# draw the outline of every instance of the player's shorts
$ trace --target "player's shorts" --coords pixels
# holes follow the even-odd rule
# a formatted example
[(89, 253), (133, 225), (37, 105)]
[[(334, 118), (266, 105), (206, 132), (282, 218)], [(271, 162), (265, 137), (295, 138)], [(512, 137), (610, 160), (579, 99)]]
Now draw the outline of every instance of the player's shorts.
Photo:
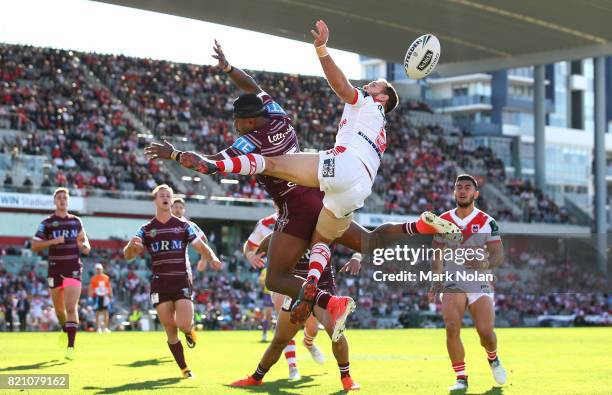
[[(444, 290), (448, 293), (462, 293), (466, 295), (468, 302), (469, 306), (482, 297), (490, 297), (494, 304), (494, 293), (490, 284), (488, 283), (482, 283), (479, 285), (480, 291), (476, 292), (473, 292), (475, 286), (472, 282), (469, 287), (462, 287), (461, 284), (454, 284), (450, 286), (445, 286)], [(444, 293), (443, 291), (440, 295), (440, 299), (442, 300)]]
[(362, 207), (366, 198), (370, 195), (373, 181), (368, 171), (363, 163), (352, 149), (339, 146), (331, 150), (319, 152), (318, 178), (320, 184), (320, 188), (325, 194), (323, 201), (324, 206), (332, 212), (336, 217), (341, 218), (350, 214), (354, 211)]
[(99, 295), (94, 297), (94, 307), (95, 311), (105, 311), (108, 309), (109, 299), (107, 296), (99, 296)]
[(323, 206), (323, 193), (315, 188), (300, 188), (300, 192), (289, 197), (286, 200), (277, 202), (279, 209), (279, 214), (274, 230), (280, 232), (288, 234), (304, 240), (310, 241), (316, 226), (319, 214)]
[(193, 288), (190, 287), (170, 292), (161, 292), (163, 293), (152, 292), (150, 295), (151, 300), (151, 304), (155, 307), (160, 304), (166, 302), (175, 302), (179, 300), (184, 299), (192, 301), (192, 289)]
[(155, 307), (159, 304), (170, 301), (174, 302), (183, 299), (192, 300), (192, 285), (186, 272), (184, 276), (167, 276), (161, 277), (155, 274), (151, 283), (151, 304)]
[[(64, 288), (70, 286), (81, 287), (82, 283), (81, 282), (81, 272), (71, 273), (71, 275), (64, 275), (57, 273), (49, 273), (47, 279), (48, 286), (52, 289), (59, 288)], [(73, 274), (78, 274), (74, 277)]]
[(270, 307), (274, 307), (274, 306), (271, 295), (270, 293), (264, 293), (263, 296), (263, 307), (267, 308)]

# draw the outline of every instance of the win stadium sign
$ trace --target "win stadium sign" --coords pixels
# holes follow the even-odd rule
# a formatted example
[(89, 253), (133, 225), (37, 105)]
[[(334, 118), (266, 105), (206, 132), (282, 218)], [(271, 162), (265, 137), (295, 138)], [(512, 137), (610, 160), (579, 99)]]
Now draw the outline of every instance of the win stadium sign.
[[(9, 192), (0, 192), (0, 208), (28, 209), (43, 210), (55, 210), (54, 200), (52, 195), (15, 193)], [(74, 197), (70, 196), (70, 211), (84, 212), (84, 199), (81, 197)]]

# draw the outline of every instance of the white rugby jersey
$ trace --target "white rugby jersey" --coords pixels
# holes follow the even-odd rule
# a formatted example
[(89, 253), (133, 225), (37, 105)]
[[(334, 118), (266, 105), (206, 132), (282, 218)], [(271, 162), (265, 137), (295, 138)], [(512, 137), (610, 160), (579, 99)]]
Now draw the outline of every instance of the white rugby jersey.
[(357, 155), (367, 167), (373, 177), (375, 176), (380, 165), (382, 156), (386, 148), (386, 134), (385, 129), (386, 121), (384, 107), (360, 88), (355, 88), (355, 96), (352, 102), (345, 104), (338, 130), (335, 145), (348, 147), (353, 149)]

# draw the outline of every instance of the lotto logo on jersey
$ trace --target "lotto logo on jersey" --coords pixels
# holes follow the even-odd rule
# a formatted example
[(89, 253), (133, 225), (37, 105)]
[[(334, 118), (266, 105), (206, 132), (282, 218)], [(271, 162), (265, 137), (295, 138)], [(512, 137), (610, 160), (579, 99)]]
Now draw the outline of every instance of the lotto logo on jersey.
[(249, 153), (255, 150), (256, 146), (247, 139), (247, 138), (243, 136), (239, 138), (233, 143), (232, 147), (243, 153)]

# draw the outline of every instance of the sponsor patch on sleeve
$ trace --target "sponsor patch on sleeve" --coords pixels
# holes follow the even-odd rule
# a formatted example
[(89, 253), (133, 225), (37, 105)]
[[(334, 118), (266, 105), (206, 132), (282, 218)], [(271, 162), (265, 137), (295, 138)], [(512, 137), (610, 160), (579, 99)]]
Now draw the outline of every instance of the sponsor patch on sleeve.
[(255, 150), (256, 146), (247, 138), (243, 136), (241, 136), (232, 144), (232, 148), (233, 148), (245, 154), (249, 153)]

